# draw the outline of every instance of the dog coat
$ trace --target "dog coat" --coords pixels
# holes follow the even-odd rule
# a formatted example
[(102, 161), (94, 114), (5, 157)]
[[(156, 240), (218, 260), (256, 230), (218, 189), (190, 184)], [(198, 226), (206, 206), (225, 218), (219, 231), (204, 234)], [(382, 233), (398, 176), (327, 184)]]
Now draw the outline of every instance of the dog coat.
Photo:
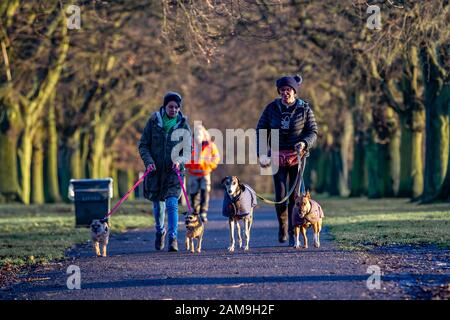
[(227, 192), (225, 192), (223, 204), (223, 208), (222, 212), (223, 216), (228, 217), (240, 216), (241, 217), (247, 216), (251, 211), (251, 209), (257, 205), (256, 195), (254, 190), (247, 185), (243, 184), (243, 189), (238, 197), (234, 198), (230, 197)]
[(314, 223), (318, 221), (319, 221), (319, 219), (324, 217), (324, 214), (322, 209), (320, 205), (315, 201), (311, 199), (310, 200), (311, 208), (310, 212), (306, 214), (304, 218), (300, 218), (300, 208), (297, 209), (299, 210), (293, 210), (293, 225), (302, 225), (307, 222)]

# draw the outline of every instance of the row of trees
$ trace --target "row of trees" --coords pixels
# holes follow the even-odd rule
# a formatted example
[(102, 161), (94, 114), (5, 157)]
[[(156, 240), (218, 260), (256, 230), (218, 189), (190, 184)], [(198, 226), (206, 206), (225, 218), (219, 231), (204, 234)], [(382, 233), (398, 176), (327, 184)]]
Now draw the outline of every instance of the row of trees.
[[(450, 64), (449, 5), (447, 1), (420, 3), (413, 2), (371, 1), (381, 7), (382, 30), (367, 29), (366, 1), (259, 1), (236, 0), (232, 1), (37, 1), (5, 0), (0, 5), (0, 38), (2, 62), (0, 72), (0, 200), (28, 203), (54, 202), (66, 198), (70, 178), (93, 178), (113, 176), (117, 189), (124, 193), (143, 167), (135, 147), (149, 114), (160, 106), (163, 93), (168, 90), (179, 90), (185, 97), (184, 113), (192, 120), (202, 120), (205, 125), (223, 130), (227, 128), (254, 128), (264, 106), (276, 96), (274, 82), (280, 75), (300, 73), (304, 79), (300, 95), (312, 103), (319, 125), (319, 140), (308, 161), (306, 176), (308, 186), (316, 191), (345, 196), (401, 196), (426, 201), (448, 198), (450, 193), (449, 139), (450, 85), (449, 70)], [(258, 174), (257, 166), (219, 166), (215, 181), (226, 174), (235, 174), (258, 186), (258, 191), (271, 191), (271, 180)], [(67, 23), (74, 15), (66, 10), (71, 3), (80, 6), (81, 30), (70, 30)]]

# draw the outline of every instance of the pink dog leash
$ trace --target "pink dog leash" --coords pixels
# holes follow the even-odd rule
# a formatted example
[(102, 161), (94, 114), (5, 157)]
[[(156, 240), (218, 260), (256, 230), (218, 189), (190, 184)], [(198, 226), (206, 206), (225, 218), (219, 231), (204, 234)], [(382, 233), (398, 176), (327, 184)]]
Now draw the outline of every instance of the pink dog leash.
[(174, 168), (174, 170), (176, 173), (181, 187), (188, 207), (188, 213), (192, 213), (193, 212), (188, 198), (186, 190), (184, 186), (184, 184), (182, 180), (180, 170), (178, 168)]
[(129, 196), (137, 187), (152, 170), (150, 169), (152, 168), (148, 168), (141, 178), (137, 181), (134, 185), (126, 194), (105, 216), (102, 220), (108, 219), (117, 209)]

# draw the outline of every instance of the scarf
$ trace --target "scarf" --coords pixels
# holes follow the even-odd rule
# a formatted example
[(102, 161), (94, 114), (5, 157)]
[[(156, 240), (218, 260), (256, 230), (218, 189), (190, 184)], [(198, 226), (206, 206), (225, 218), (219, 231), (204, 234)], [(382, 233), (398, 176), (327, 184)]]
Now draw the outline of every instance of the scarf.
[(177, 121), (177, 117), (171, 118), (168, 117), (166, 113), (164, 113), (163, 120), (163, 127), (165, 131), (166, 132), (168, 132), (176, 125)]

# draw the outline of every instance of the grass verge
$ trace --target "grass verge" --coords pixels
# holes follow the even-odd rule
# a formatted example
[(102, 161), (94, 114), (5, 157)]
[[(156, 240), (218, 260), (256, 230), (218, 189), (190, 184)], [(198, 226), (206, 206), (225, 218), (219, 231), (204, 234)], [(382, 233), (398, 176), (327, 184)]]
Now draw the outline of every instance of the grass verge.
[(421, 205), (411, 202), (407, 199), (378, 199), (370, 200), (363, 198), (318, 198), (325, 212), (324, 226), (328, 226), (330, 232), (342, 249), (353, 250), (369, 249), (379, 246), (425, 245), (436, 245), (442, 248), (450, 248), (450, 203), (440, 203)]
[[(54, 204), (25, 206), (18, 204), (0, 205), (0, 267), (7, 265), (19, 266), (39, 264), (54, 260), (62, 259), (66, 250), (76, 244), (85, 242), (90, 239), (90, 228), (75, 228), (75, 217), (73, 204)], [(112, 232), (122, 232), (128, 229), (150, 227), (154, 224), (154, 220), (151, 211), (151, 203), (146, 201), (125, 202), (120, 208), (110, 219)]]

